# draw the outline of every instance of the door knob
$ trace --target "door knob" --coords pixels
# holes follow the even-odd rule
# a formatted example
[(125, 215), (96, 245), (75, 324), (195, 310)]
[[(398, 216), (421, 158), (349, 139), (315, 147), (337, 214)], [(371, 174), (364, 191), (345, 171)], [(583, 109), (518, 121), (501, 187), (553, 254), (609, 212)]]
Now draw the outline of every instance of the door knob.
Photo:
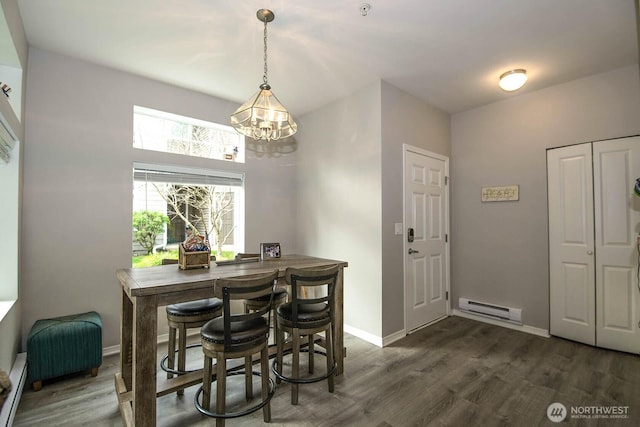
[(410, 247), (408, 252), (410, 255), (415, 253), (419, 253), (419, 251), (418, 250), (414, 250), (411, 248)]
[(593, 255), (593, 251), (592, 250), (588, 250), (587, 253), (589, 255)]

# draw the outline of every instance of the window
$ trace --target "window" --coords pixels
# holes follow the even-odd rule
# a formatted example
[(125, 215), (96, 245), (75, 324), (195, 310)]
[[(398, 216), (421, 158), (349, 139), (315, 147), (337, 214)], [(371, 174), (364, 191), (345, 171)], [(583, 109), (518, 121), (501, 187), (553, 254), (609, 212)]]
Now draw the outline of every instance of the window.
[(142, 255), (159, 251), (176, 250), (179, 243), (185, 240), (185, 229), (187, 225), (192, 227), (208, 240), (213, 254), (219, 258), (228, 258), (244, 250), (244, 206), (243, 175), (236, 173), (136, 163), (133, 172), (133, 211), (135, 216), (137, 212), (152, 212), (166, 215), (169, 221), (159, 233), (152, 235), (150, 243), (137, 237), (135, 231), (132, 240), (132, 250), (134, 255)]
[(4, 317), (18, 297), (18, 265), (19, 243), (18, 229), (19, 221), (19, 173), (20, 169), (19, 148), (19, 142), (16, 142), (11, 159), (6, 163), (0, 160), (0, 193), (2, 197), (3, 207), (0, 211), (0, 222), (3, 226), (3, 244), (7, 248), (0, 260), (0, 321)]
[(135, 148), (200, 157), (244, 163), (244, 136), (240, 135), (231, 127), (141, 107), (134, 105), (134, 134), (133, 147)]

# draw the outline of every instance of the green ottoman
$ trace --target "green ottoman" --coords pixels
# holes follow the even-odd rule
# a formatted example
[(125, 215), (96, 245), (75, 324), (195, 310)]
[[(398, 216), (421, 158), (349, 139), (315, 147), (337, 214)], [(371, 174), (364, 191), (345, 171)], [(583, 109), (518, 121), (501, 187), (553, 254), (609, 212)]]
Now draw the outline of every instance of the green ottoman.
[(90, 369), (92, 376), (96, 376), (102, 361), (102, 322), (99, 314), (93, 311), (86, 313), (36, 321), (31, 329), (27, 339), (27, 358), (28, 380), (36, 391), (41, 389), (44, 380)]

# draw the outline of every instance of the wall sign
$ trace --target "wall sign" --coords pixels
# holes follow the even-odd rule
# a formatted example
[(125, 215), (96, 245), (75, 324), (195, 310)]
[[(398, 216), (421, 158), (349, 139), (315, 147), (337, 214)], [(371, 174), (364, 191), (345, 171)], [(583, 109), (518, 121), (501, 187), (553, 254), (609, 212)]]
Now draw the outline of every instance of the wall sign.
[(511, 186), (489, 187), (483, 187), (481, 194), (481, 201), (484, 202), (511, 201), (519, 201), (519, 185), (513, 185)]

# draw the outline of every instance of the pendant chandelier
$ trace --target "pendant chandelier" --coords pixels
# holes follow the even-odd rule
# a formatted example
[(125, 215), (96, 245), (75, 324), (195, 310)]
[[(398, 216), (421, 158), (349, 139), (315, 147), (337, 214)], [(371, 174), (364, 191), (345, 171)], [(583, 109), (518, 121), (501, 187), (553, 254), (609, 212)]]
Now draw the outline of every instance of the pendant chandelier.
[(259, 9), (256, 14), (258, 19), (264, 23), (264, 66), (263, 83), (258, 87), (261, 89), (231, 115), (231, 125), (240, 133), (256, 140), (270, 141), (288, 137), (296, 133), (297, 125), (290, 114), (274, 95), (268, 82), (267, 70), (267, 23), (274, 20), (274, 15), (272, 11), (267, 9)]

